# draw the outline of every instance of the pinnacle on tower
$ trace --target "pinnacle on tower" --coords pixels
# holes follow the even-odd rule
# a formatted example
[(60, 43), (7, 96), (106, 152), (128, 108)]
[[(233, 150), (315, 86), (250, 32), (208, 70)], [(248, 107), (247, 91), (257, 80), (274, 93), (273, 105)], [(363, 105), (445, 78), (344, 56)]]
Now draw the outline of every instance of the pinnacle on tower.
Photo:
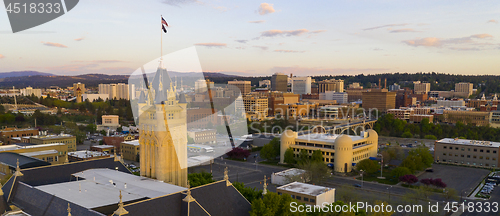
[(266, 175), (264, 175), (264, 179), (263, 190), (262, 195), (268, 194), (267, 193), (267, 185), (266, 180), (267, 182)]
[(19, 159), (17, 159), (16, 168), (16, 173), (15, 171), (14, 176), (21, 177), (19, 176), (23, 176), (23, 175), (20, 170), (19, 163)]
[(122, 198), (121, 189), (120, 192), (119, 198), (120, 200), (118, 204), (118, 208), (113, 214), (113, 216), (119, 216), (128, 214), (129, 212), (125, 210), (123, 206), (124, 206), (123, 201), (122, 203)]
[(71, 214), (71, 210), (69, 202), (68, 205), (68, 209), (67, 207), (68, 215), (69, 216), (73, 216)]

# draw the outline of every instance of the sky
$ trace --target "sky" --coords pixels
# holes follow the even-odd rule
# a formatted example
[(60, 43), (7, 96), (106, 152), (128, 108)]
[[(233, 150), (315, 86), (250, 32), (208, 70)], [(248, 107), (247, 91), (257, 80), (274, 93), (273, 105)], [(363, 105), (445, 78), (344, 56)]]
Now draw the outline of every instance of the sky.
[[(17, 33), (12, 33), (6, 12), (0, 12), (0, 72), (33, 70), (61, 75), (75, 75), (93, 73), (129, 75), (142, 65), (161, 56), (160, 42), (163, 37), (163, 55), (195, 46), (203, 71), (248, 76), (267, 76), (277, 72), (299, 76), (318, 75), (345, 75), (408, 72), (436, 72), (454, 74), (481, 74), (500, 75), (500, 2), (496, 0), (473, 1), (455, 0), (423, 0), (419, 1), (393, 0), (270, 1), (186, 0), (82, 0), (72, 10), (60, 17), (42, 25)], [(167, 34), (161, 33), (161, 14), (169, 25)]]

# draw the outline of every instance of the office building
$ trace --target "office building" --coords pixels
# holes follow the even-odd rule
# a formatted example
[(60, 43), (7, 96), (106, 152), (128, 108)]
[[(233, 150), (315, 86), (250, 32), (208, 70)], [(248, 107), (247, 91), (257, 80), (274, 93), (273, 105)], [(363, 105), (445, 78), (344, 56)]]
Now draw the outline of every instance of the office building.
[(490, 114), (489, 121), (490, 127), (496, 128), (500, 128), (500, 111), (498, 110), (494, 110), (496, 111), (491, 111)]
[(399, 85), (395, 83), (394, 84), (389, 86), (389, 91), (397, 91), (401, 89), (400, 85)]
[(250, 93), (251, 89), (251, 81), (239, 81), (235, 80), (233, 81), (228, 81), (228, 84), (230, 89), (234, 89), (235, 86), (240, 91), (242, 96)]
[(19, 142), (19, 140), (17, 139), (12, 140), (12, 138), (17, 138), (31, 136), (38, 135), (40, 131), (36, 128), (5, 128), (1, 130), (0, 131), (0, 140), (4, 145), (8, 145)]
[(430, 90), (430, 83), (415, 83), (414, 86), (414, 93), (417, 94), (427, 94)]
[(490, 114), (489, 112), (477, 111), (454, 110), (453, 110), (444, 110), (443, 113), (442, 118), (442, 122), (448, 123), (451, 124), (455, 124), (460, 121), (462, 123), (467, 125), (480, 126), (485, 126), (489, 124)]
[(274, 116), (280, 115), (285, 117), (288, 113), (288, 117), (295, 118), (302, 117), (306, 117), (312, 114), (317, 109), (318, 105), (315, 103), (308, 103), (300, 102), (302, 103), (286, 104), (279, 104), (275, 105)]
[(473, 85), (474, 84), (465, 82), (455, 83), (455, 92), (459, 93), (457, 92), (463, 93), (468, 97), (473, 94)]
[(51, 134), (47, 135), (40, 135), (32, 136), (29, 138), (29, 142), (38, 145), (43, 144), (62, 143), (67, 145), (68, 147), (68, 151), (75, 151), (77, 150), (76, 145), (77, 145), (75, 136), (69, 134), (65, 134), (61, 133), (56, 135)]
[(271, 90), (274, 91), (287, 92), (288, 86), (288, 76), (282, 73), (276, 73), (272, 75), (271, 80)]
[(214, 82), (210, 81), (211, 80), (200, 79), (196, 81), (195, 82), (195, 93), (198, 93), (207, 92), (209, 88), (210, 89), (214, 88)]
[(355, 82), (350, 84), (349, 83), (348, 88), (364, 88), (359, 84), (361, 83)]
[(110, 145), (115, 147), (117, 152), (119, 152), (121, 151), (120, 147), (122, 142), (135, 140), (137, 138), (133, 135), (129, 134), (116, 134), (118, 135), (113, 135), (103, 136), (103, 144), (106, 145)]
[(8, 152), (15, 153), (29, 157), (36, 158), (43, 161), (47, 162), (51, 164), (60, 164), (65, 163), (67, 158), (67, 154), (70, 150), (68, 148), (68, 144), (59, 143), (45, 144), (36, 145), (32, 144), (19, 143), (19, 144), (6, 145), (0, 146), (0, 152)]
[(262, 80), (260, 81), (259, 82), (259, 87), (261, 87), (270, 88), (271, 86), (271, 80)]
[(348, 103), (348, 93), (344, 92), (326, 91), (327, 92), (320, 93), (319, 96), (319, 100), (334, 100), (339, 104), (344, 104)]
[(489, 168), (495, 168), (499, 166), (499, 151), (500, 143), (497, 142), (483, 141), (453, 138), (445, 138), (435, 142), (434, 149), (434, 159), (436, 163), (445, 163)]
[(286, 185), (281, 186), (276, 189), (278, 195), (287, 194), (298, 201), (305, 204), (310, 205), (322, 206), (324, 202), (330, 204), (335, 202), (335, 188), (331, 188), (322, 186), (309, 184), (300, 182), (293, 182)]
[(126, 141), (121, 143), (120, 149), (121, 149), (120, 153), (123, 159), (131, 161), (134, 161), (139, 162), (140, 160), (140, 147), (139, 140), (134, 140), (132, 141)]
[(344, 80), (339, 80), (331, 79), (329, 80), (325, 80), (317, 82), (318, 84), (319, 89), (319, 93), (323, 93), (327, 91), (344, 92)]
[(20, 89), (20, 93), (25, 96), (31, 96), (33, 95), (37, 97), (41, 97), (42, 96), (41, 89), (34, 89), (31, 87), (27, 87), (23, 89)]
[[(21, 169), (32, 168), (42, 166), (47, 166), (52, 164), (40, 159), (33, 157), (26, 156), (21, 154), (10, 152), (0, 152), (0, 181), (7, 181), (6, 177), (7, 178), (11, 176), (15, 173), (17, 166)], [(4, 195), (0, 184), (0, 203)], [(3, 212), (2, 216), (4, 212), (0, 208), (0, 212)], [(1, 208), (1, 202), (0, 205)]]
[[(117, 84), (99, 84), (99, 94), (107, 94), (109, 99), (114, 99), (116, 100), (121, 99), (130, 100), (130, 98), (134, 99), (135, 97), (135, 90), (130, 92), (129, 88), (130, 86), (130, 89), (135, 89), (133, 84), (129, 85), (130, 84), (119, 83)], [(132, 95), (129, 94), (132, 93)]]
[(298, 95), (307, 94), (311, 94), (311, 77), (293, 77), (292, 79), (292, 83), (291, 88), (292, 86), (292, 92), (295, 94), (300, 94)]
[(216, 134), (217, 130), (213, 129), (191, 129), (187, 131), (188, 136), (192, 139), (193, 139), (194, 144), (215, 144), (216, 142)]
[(435, 104), (439, 107), (464, 107), (465, 105), (465, 101), (463, 100), (437, 100), (437, 104)]
[(243, 103), (246, 113), (248, 119), (255, 120), (261, 120), (267, 117), (268, 113), (268, 99), (267, 97), (263, 97), (245, 96), (247, 97), (243, 97)]
[(353, 89), (349, 88), (351, 89), (346, 89), (345, 91), (348, 95), (348, 100), (349, 104), (351, 102), (361, 101), (362, 100), (362, 96), (363, 92), (367, 92), (371, 91), (371, 89), (355, 88)]
[(363, 132), (359, 135), (333, 134), (328, 134), (312, 133), (298, 136), (298, 133), (290, 130), (287, 130), (282, 133), (281, 138), (280, 163), (284, 163), (285, 151), (290, 148), (292, 149), (295, 157), (298, 158), (301, 151), (306, 151), (309, 156), (312, 156), (313, 151), (317, 150), (321, 150), (324, 163), (332, 163), (334, 166), (334, 171), (343, 173), (346, 172), (351, 172), (356, 163), (364, 159), (377, 156), (378, 144), (378, 134), (372, 129)]
[(362, 103), (363, 107), (367, 112), (371, 109), (376, 109), (380, 112), (385, 112), (390, 109), (394, 109), (395, 107), (396, 92), (390, 92), (386, 89), (373, 89), (369, 92), (362, 92)]

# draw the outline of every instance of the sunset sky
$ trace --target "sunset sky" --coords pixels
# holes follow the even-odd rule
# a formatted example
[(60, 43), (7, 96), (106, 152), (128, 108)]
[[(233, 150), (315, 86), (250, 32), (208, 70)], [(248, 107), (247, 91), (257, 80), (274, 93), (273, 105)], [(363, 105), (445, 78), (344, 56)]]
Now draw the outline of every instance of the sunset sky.
[(167, 34), (163, 34), (163, 55), (195, 46), (204, 71), (250, 76), (270, 75), (275, 72), (292, 73), (296, 75), (323, 75), (391, 73), (396, 72), (437, 72), (455, 74), (487, 74), (500, 75), (500, 4), (499, 0), (483, 1), (444, 0), (440, 1), (363, 0), (309, 1), (272, 1), (266, 2), (250, 1), (206, 0), (149, 0), (145, 1), (127, 0), (83, 0), (68, 13), (48, 23), (15, 34), (11, 31), (7, 13), (0, 11), (0, 72), (33, 70), (61, 75), (73, 75), (91, 73), (118, 74), (130, 74), (142, 65), (160, 56), (160, 14), (166, 19), (170, 26)]

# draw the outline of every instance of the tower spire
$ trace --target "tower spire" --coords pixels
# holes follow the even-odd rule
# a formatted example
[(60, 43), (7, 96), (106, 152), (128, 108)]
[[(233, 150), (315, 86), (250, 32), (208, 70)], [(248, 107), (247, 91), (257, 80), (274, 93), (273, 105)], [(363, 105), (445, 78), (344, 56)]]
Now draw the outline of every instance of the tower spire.
[(113, 214), (113, 216), (120, 216), (128, 214), (129, 212), (125, 210), (123, 206), (124, 206), (123, 202), (122, 201), (122, 194), (120, 189), (119, 199), (118, 208)]
[(13, 174), (18, 177), (23, 176), (23, 175), (20, 170), (19, 163), (19, 159), (17, 159), (16, 168), (16, 172)]
[(68, 216), (73, 216), (71, 214), (71, 210), (69, 202), (68, 204), (68, 209), (67, 207)]

